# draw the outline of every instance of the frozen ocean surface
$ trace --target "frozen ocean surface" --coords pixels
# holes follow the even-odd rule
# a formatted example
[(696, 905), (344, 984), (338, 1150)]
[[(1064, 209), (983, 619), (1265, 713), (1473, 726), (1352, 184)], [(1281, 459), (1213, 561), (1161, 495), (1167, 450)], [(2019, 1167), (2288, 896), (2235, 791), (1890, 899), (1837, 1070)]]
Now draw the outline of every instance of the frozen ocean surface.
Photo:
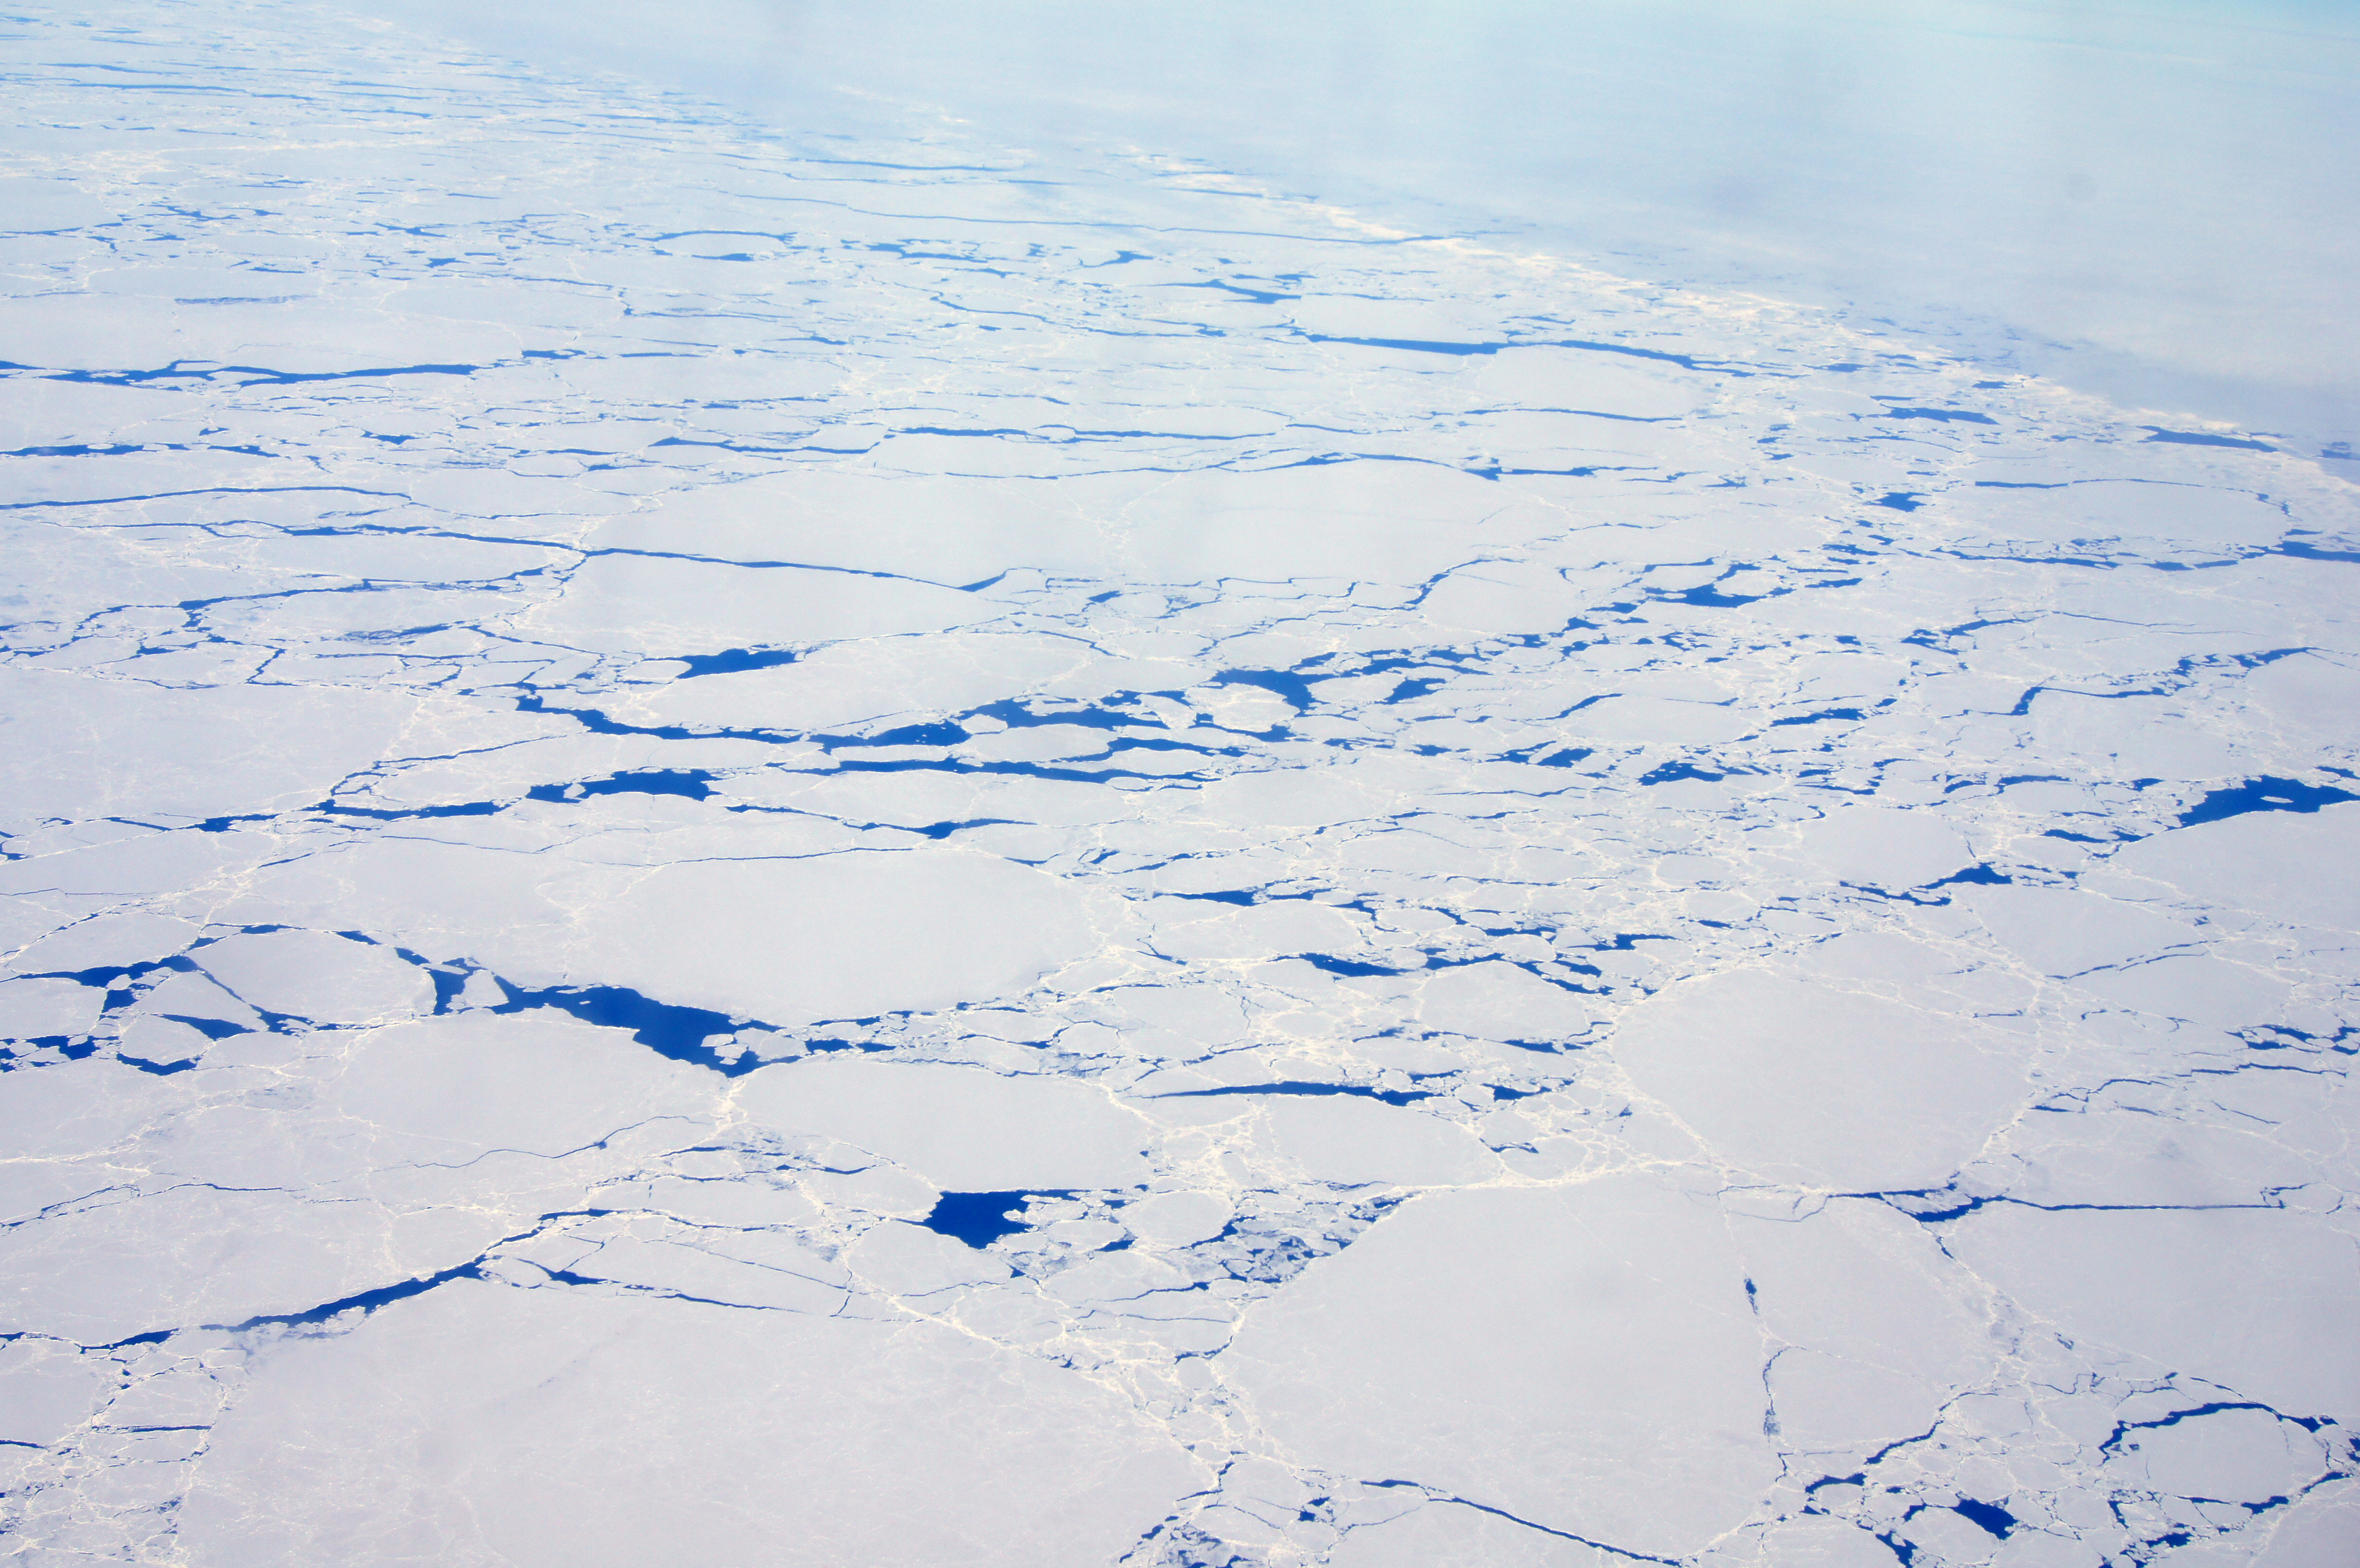
[[(1345, 201), (1153, 143), (871, 93), (770, 103), (437, 34), (428, 12), (136, 1), (0, 18), (8, 120), (0, 184), (0, 1541), (12, 1563), (237, 1568), (2341, 1568), (2360, 1559), (2360, 1231), (2351, 1091), (2360, 899), (2360, 489), (2327, 449), (2342, 374), (2288, 372), (2315, 441), (2197, 401), (2114, 404), (1948, 331), (1396, 217), (1434, 194)], [(2153, 361), (2242, 376), (2198, 332)]]

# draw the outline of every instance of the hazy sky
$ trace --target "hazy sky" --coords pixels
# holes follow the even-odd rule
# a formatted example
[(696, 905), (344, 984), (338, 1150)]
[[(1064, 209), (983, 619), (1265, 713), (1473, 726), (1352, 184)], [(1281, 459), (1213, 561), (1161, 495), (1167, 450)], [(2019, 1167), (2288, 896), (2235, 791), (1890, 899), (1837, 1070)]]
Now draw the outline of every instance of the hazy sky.
[(538, 61), (641, 74), (711, 95), (795, 131), (825, 130), (880, 98), (962, 117), (976, 135), (1056, 160), (1118, 147), (1204, 159), (1412, 228), (1488, 229), (1518, 245), (1613, 257), (1638, 275), (1753, 287), (1940, 332), (2132, 403), (2178, 408), (2290, 435), (2304, 448), (2360, 436), (2360, 317), (2347, 305), (2360, 243), (2360, 13), (2305, 0), (2051, 5), (1899, 0), (1641, 0), (1239, 4), (1120, 7), (1058, 0), (989, 5), (714, 0), (659, 8), (606, 0), (512, 0), (496, 12), (455, 0), (361, 0), (366, 9)]

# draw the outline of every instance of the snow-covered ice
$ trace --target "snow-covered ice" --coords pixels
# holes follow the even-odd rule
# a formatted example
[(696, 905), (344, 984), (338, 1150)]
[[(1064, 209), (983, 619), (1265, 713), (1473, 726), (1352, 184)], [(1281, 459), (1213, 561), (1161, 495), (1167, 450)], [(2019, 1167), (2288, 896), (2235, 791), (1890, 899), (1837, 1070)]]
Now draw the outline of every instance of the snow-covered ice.
[(644, 81), (568, 72), (320, 7), (137, 4), (8, 17), (0, 327), (0, 1541), (24, 1564), (1125, 1565), (1144, 1568), (2344, 1564), (2360, 1553), (2360, 1259), (2351, 1075), (2360, 908), (2360, 495), (2337, 462), (2200, 414), (2116, 406), (1884, 321), (1445, 231), (1178, 156), (849, 97), (790, 125)]

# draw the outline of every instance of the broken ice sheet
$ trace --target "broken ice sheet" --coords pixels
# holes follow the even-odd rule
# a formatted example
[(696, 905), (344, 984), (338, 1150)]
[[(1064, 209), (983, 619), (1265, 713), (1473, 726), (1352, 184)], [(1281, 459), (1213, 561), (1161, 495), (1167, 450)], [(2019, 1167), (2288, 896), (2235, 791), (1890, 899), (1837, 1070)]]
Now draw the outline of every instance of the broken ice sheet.
[[(1292, 198), (1227, 174), (866, 109), (806, 137), (646, 86), (519, 68), (422, 37), (261, 5), (220, 27), (136, 6), (103, 39), (32, 17), (18, 37), (5, 410), (10, 583), (0, 595), (0, 1528), (30, 1561), (1269, 1564), (2272, 1562), (2342, 1530), (2355, 1505), (2353, 1169), (2353, 487), (2245, 432), (2166, 442), (2137, 415), (1820, 310), (1659, 286)], [(108, 82), (139, 71), (204, 97), (138, 108)]]

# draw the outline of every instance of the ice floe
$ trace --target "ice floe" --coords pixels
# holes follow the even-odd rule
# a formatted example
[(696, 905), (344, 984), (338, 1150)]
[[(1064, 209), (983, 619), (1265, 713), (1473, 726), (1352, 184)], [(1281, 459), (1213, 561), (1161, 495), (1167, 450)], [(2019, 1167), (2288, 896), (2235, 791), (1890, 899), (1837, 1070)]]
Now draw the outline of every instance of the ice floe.
[(2350, 483), (2263, 432), (2117, 407), (1842, 311), (1629, 278), (1468, 233), (1415, 233), (1207, 165), (1006, 134), (888, 103), (785, 126), (628, 80), (587, 80), (273, 4), (217, 19), (140, 4), (99, 29), (40, 16), (12, 22), (0, 538), (0, 1532), (27, 1563), (1299, 1566), (2340, 1563), (2360, 1480), (2351, 1067), (2360, 793), (2359, 502)]

